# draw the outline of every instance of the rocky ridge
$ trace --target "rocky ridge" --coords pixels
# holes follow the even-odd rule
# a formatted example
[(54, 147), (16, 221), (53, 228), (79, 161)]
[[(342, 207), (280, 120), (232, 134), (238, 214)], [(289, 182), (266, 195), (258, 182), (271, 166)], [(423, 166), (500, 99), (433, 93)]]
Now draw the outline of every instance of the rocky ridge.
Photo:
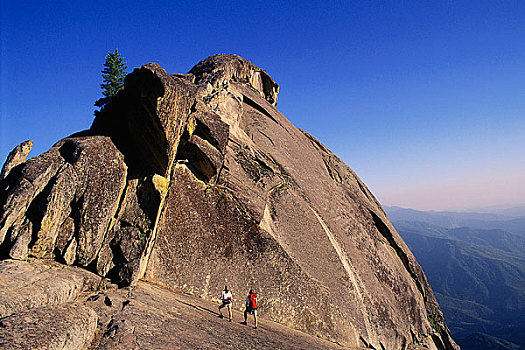
[[(141, 278), (213, 301), (226, 283), (239, 294), (253, 287), (260, 295), (262, 317), (351, 348), (404, 349), (419, 346), (431, 349), (457, 349), (422, 270), (387, 218), (379, 203), (353, 171), (311, 135), (293, 126), (276, 108), (279, 87), (265, 71), (236, 55), (216, 55), (202, 61), (186, 74), (168, 74), (157, 64), (148, 64), (136, 69), (126, 78), (125, 87), (97, 116), (91, 128), (61, 140), (46, 153), (25, 161), (27, 146), (21, 146), (5, 164), (0, 181), (0, 252), (2, 259), (53, 259), (63, 264), (83, 268), (122, 287), (136, 285)], [(242, 301), (235, 307), (242, 310)]]

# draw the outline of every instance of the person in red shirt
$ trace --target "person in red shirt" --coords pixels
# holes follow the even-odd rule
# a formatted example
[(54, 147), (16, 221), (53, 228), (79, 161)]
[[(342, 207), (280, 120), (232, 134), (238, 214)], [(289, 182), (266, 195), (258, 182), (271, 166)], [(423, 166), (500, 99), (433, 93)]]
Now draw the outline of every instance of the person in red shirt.
[(247, 325), (247, 315), (250, 314), (254, 315), (254, 328), (257, 328), (257, 295), (255, 294), (253, 289), (251, 289), (246, 299), (246, 308), (244, 312), (244, 320), (241, 324)]

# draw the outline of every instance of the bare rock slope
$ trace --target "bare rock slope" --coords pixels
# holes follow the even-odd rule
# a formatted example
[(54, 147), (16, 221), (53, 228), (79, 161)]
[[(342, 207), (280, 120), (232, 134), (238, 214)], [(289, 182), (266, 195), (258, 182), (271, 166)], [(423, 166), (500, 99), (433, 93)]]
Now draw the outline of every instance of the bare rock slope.
[(379, 203), (352, 170), (311, 135), (293, 126), (276, 108), (279, 87), (265, 71), (236, 55), (216, 55), (202, 61), (186, 74), (169, 75), (158, 64), (148, 64), (134, 70), (126, 79), (125, 87), (96, 118), (91, 129), (61, 140), (49, 151), (28, 161), (16, 160), (0, 181), (0, 253), (4, 258), (23, 259), (30, 257), (55, 259), (65, 264), (83, 267), (122, 286), (133, 285), (141, 278), (207, 299), (215, 299), (225, 283), (238, 293), (253, 288), (260, 294), (260, 313), (262, 317), (349, 347), (369, 347), (377, 349), (404, 349), (417, 345), (432, 349), (457, 349), (422, 270), (386, 216)]
[[(49, 260), (34, 260), (30, 262), (7, 260), (0, 262), (0, 295), (4, 303), (4, 292), (8, 291), (10, 296), (30, 304), (30, 308), (20, 307), (8, 316), (0, 318), (0, 348), (6, 350), (56, 350), (60, 349), (77, 350), (132, 350), (153, 349), (157, 350), (192, 349), (252, 349), (256, 350), (273, 349), (315, 349), (332, 350), (343, 349), (339, 345), (314, 337), (267, 320), (260, 320), (258, 329), (253, 329), (251, 325), (240, 325), (243, 315), (239, 312), (233, 312), (233, 322), (218, 318), (217, 303), (208, 301), (139, 280), (133, 288), (118, 288), (97, 276), (79, 268), (56, 264)], [(47, 282), (49, 286), (54, 275), (58, 277), (58, 282), (54, 289), (47, 292), (39, 289)], [(66, 284), (64, 277), (69, 273), (73, 278)], [(26, 293), (33, 288), (36, 293)], [(37, 298), (40, 304), (32, 302)]]

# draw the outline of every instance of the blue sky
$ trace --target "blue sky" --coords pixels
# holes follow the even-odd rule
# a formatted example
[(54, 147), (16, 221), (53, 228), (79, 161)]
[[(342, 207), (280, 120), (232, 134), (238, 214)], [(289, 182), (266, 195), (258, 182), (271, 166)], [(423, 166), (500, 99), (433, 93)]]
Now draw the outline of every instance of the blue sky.
[(185, 72), (202, 59), (215, 53), (236, 53), (264, 69), (281, 85), (278, 107), (294, 124), (317, 137), (352, 167), (383, 204), (426, 209), (463, 209), (496, 205), (512, 205), (525, 203), (525, 117), (525, 3), (521, 1), (263, 1), (88, 1), (18, 1), (2, 0), (1, 5), (0, 158), (2, 162), (13, 147), (29, 138), (36, 142), (30, 156), (40, 154), (62, 137), (91, 126), (94, 101), (101, 96), (100, 74), (106, 53), (117, 48), (125, 57), (130, 68), (157, 61), (170, 73)]

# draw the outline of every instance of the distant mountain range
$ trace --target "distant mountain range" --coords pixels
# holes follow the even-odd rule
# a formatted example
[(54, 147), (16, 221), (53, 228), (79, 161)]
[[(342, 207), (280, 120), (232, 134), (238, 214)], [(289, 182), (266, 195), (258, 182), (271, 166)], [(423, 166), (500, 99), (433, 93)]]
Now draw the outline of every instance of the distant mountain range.
[(387, 212), (389, 217), (392, 222), (401, 221), (417, 221), (442, 227), (447, 228), (468, 227), (482, 229), (499, 229), (517, 235), (525, 237), (525, 207), (518, 207), (495, 210), (494, 212), (458, 212), (436, 211), (420, 211), (412, 209), (384, 206)]
[(426, 212), (395, 207), (386, 207), (389, 218), (414, 254), (424, 270), (435, 293), (453, 335), (464, 350), (479, 349), (516, 350), (525, 348), (525, 217), (495, 213), (437, 212)]
[(491, 213), (500, 214), (509, 217), (515, 217), (517, 218), (525, 216), (525, 204), (520, 206), (511, 206), (513, 207), (505, 206), (495, 206), (475, 209), (466, 211), (466, 212), (481, 213)]

